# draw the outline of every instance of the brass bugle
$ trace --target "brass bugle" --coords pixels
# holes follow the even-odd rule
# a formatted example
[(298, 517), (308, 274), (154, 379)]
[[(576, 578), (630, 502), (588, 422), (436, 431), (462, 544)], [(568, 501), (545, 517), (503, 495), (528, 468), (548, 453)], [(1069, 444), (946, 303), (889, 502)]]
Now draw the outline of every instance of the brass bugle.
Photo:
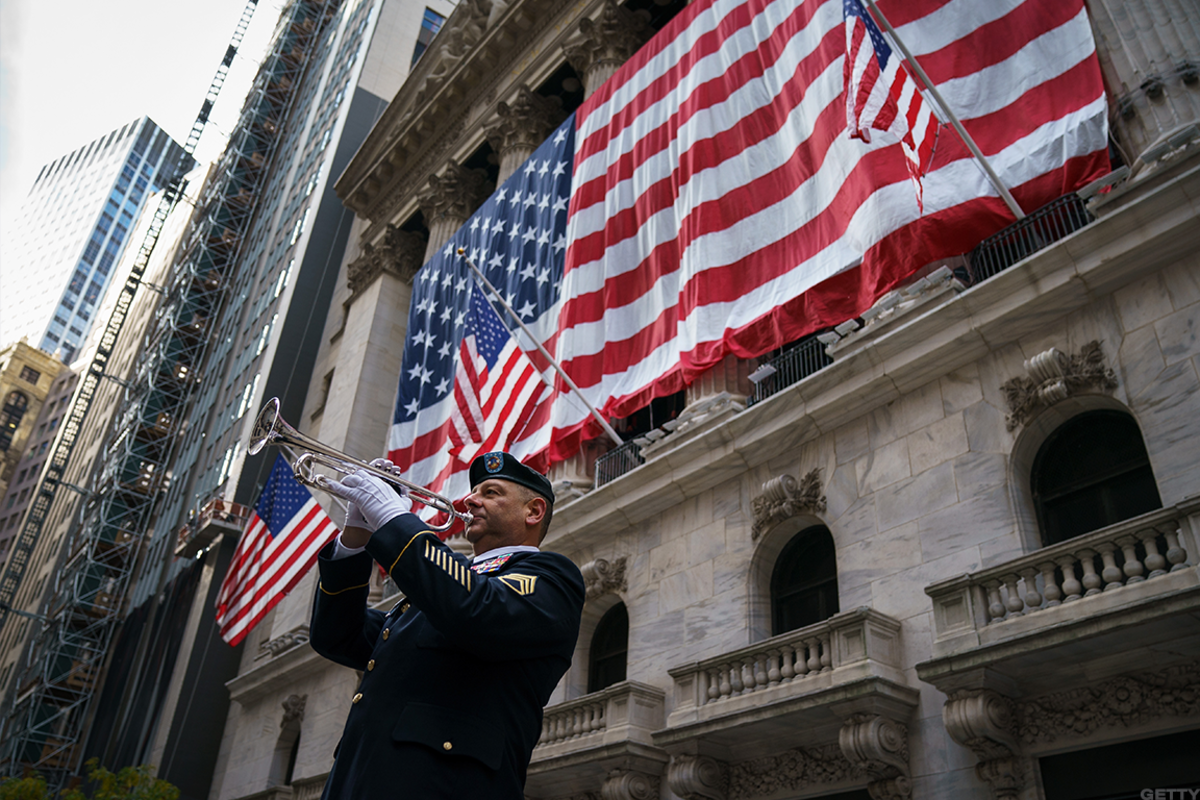
[(319, 464), (344, 475), (364, 470), (392, 485), (405, 489), (416, 501), (447, 515), (447, 521), (441, 525), (426, 524), (431, 530), (444, 531), (450, 528), (456, 520), (462, 520), (464, 525), (470, 522), (470, 515), (456, 510), (450, 500), (432, 491), (404, 479), (388, 471), (351, 457), (300, 432), (281, 417), (279, 397), (273, 397), (264, 404), (255, 420), (248, 446), (248, 454), (255, 455), (269, 445), (291, 448), (302, 453), (291, 463), (296, 480), (303, 485), (324, 490), (322, 483), (323, 476), (315, 470)]

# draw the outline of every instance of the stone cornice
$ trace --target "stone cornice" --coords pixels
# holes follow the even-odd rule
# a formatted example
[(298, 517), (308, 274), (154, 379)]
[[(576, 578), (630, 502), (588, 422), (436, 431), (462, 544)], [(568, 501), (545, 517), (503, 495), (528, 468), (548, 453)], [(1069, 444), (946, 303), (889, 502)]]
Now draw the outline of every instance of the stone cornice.
[[(428, 177), (443, 166), (443, 157), (466, 155), (452, 151), (468, 128), (478, 126), (490, 111), (501, 83), (517, 85), (523, 81), (535, 85), (545, 77), (535, 72), (557, 62), (543, 56), (575, 34), (574, 21), (590, 13), (602, 0), (579, 0), (570, 4), (541, 0), (518, 0), (494, 11), (490, 0), (467, 0), (455, 10), (335, 184), (335, 191), (349, 208), (377, 225), (390, 220), (403, 203), (413, 204), (412, 189), (423, 187)], [(363, 236), (368, 241), (379, 235), (373, 226)], [(544, 42), (546, 29), (551, 29), (553, 42)], [(479, 142), (485, 134), (478, 130)]]
[(1194, 224), (1200, 189), (1200, 157), (1188, 171), (1163, 182), (1138, 199), (990, 279), (907, 321), (807, 378), (599, 488), (556, 509), (554, 525), (545, 546), (570, 553), (622, 531), (723, 482), (734, 480), (822, 435), (995, 350), (1011, 344), (1141, 276), (1160, 270), (1200, 249), (1200, 227)]

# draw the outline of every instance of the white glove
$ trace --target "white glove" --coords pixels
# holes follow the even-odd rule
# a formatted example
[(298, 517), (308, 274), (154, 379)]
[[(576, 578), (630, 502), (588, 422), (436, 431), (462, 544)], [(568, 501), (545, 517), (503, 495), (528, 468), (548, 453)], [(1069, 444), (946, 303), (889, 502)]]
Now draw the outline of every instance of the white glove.
[(413, 504), (407, 493), (397, 494), (397, 489), (369, 472), (360, 470), (340, 481), (325, 477), (321, 479), (322, 488), (355, 505), (366, 523), (363, 527), (374, 532), (397, 516), (409, 512)]
[[(368, 523), (358, 506), (353, 502), (347, 502), (345, 517), (345, 527), (368, 528)], [(394, 463), (385, 458), (376, 458), (370, 462), (370, 466), (400, 475), (401, 471)], [(408, 493), (401, 487), (395, 488), (402, 496)]]

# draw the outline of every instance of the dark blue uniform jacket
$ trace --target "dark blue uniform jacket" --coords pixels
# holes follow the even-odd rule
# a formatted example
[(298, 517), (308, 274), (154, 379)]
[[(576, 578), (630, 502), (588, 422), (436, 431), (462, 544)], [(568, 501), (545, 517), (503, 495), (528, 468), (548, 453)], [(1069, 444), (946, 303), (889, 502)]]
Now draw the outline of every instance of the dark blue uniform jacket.
[[(404, 514), (376, 531), (364, 553), (331, 561), (332, 543), (319, 554), (320, 577), (310, 634), (313, 648), (326, 658), (364, 673), (355, 698), (346, 698), (349, 714), (323, 796), (332, 800), (433, 799), (521, 800), (530, 755), (541, 733), (543, 707), (569, 665), (577, 639), (585, 591), (580, 571), (568, 558), (549, 552), (513, 554), (496, 572), (472, 573), (470, 560), (452, 552), (412, 514)], [(366, 607), (373, 560), (386, 568), (407, 599), (386, 614)]]

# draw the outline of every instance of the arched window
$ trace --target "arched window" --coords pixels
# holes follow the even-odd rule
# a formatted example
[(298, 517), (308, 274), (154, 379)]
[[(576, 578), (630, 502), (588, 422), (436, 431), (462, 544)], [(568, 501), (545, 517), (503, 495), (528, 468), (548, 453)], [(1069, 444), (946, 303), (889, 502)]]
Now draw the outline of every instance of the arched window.
[(1139, 427), (1129, 414), (1112, 410), (1096, 410), (1077, 415), (1056, 429), (1041, 446), (1034, 460), (1031, 477), (1034, 504), (1044, 547), (1161, 507), (1161, 502)]
[(594, 632), (589, 653), (588, 693), (596, 692), (626, 679), (629, 622), (626, 608), (623, 603), (619, 603), (603, 615)]
[(780, 554), (771, 578), (772, 632), (777, 635), (822, 621), (839, 611), (835, 552), (832, 536), (826, 527), (818, 525), (804, 529), (791, 539)]
[(7, 451), (11, 445), (16, 432), (25, 414), (28, 404), (28, 398), (20, 392), (13, 391), (5, 398), (4, 403), (0, 410), (0, 451)]

